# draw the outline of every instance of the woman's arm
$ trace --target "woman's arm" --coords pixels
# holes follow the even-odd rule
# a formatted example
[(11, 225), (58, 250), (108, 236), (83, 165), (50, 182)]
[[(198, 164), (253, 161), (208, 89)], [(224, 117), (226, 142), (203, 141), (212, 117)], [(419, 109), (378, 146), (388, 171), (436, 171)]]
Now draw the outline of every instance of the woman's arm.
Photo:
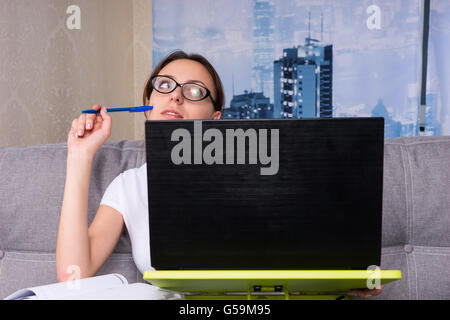
[(56, 252), (56, 268), (58, 281), (66, 281), (69, 276), (74, 272), (74, 269), (79, 270), (81, 278), (88, 277), (92, 274), (90, 265), (91, 258), (89, 246), (87, 209), (89, 182), (90, 178), (92, 159), (82, 154), (71, 154), (68, 152), (66, 171), (66, 181), (59, 225)]
[(66, 174), (66, 181), (57, 240), (56, 257), (57, 281), (67, 281), (68, 279), (89, 277), (95, 274), (111, 253), (117, 243), (123, 228), (123, 218), (115, 209), (101, 205), (92, 224), (88, 229), (88, 218), (87, 211), (89, 184), (93, 159), (97, 152), (110, 135), (111, 129), (111, 118), (106, 112), (106, 108), (97, 105), (92, 108), (96, 110), (101, 109), (101, 113), (97, 115), (82, 115), (73, 121), (68, 137), (68, 148)]
[(73, 165), (75, 159), (68, 159), (66, 184), (60, 221), (56, 253), (56, 261), (57, 277), (60, 282), (75, 278), (84, 278), (93, 276), (108, 258), (116, 246), (124, 227), (124, 223), (122, 215), (117, 211), (109, 206), (101, 205), (98, 210), (94, 219), (88, 228), (87, 208), (87, 204), (90, 170), (90, 164), (81, 159)]
[(88, 235), (90, 243), (91, 263), (91, 271), (93, 276), (97, 272), (106, 261), (113, 251), (117, 244), (123, 231), (124, 225), (123, 216), (115, 209), (105, 205), (101, 205), (98, 210), (97, 213), (88, 230)]

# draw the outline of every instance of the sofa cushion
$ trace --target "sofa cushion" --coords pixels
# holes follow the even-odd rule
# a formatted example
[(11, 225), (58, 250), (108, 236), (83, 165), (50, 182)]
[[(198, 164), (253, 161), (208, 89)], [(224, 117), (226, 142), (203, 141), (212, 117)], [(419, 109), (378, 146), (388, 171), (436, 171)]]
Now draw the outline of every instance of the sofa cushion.
[(402, 270), (402, 279), (388, 284), (384, 288), (381, 294), (370, 299), (409, 300), (427, 300), (431, 299), (436, 300), (450, 300), (450, 248), (446, 247), (424, 247), (418, 246), (407, 245), (403, 246), (389, 247), (382, 249), (381, 269), (390, 270)]

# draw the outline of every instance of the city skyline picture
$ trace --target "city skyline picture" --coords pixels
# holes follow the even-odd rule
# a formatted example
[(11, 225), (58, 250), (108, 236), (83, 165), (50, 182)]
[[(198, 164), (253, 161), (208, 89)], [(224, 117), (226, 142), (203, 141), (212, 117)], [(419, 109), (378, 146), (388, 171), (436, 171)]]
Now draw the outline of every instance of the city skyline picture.
[[(193, 0), (188, 3), (179, 0), (153, 1), (153, 67), (166, 55), (176, 49), (204, 55), (214, 66), (222, 79), (226, 98), (223, 119), (291, 118), (372, 117), (385, 117), (385, 137), (414, 136), (419, 135), (421, 44), (421, 13), (420, 0), (370, 1), (349, 0), (345, 1), (315, 0), (246, 0), (232, 3), (225, 0), (208, 1)], [(427, 97), (426, 120), (426, 135), (443, 135), (440, 95), (436, 92), (428, 92)]]

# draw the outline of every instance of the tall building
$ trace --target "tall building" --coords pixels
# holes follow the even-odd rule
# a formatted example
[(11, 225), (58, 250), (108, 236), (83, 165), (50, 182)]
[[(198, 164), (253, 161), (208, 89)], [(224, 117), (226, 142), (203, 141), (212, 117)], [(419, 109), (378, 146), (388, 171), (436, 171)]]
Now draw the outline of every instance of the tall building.
[(272, 0), (253, 0), (253, 53), (252, 76), (252, 91), (257, 92), (262, 92), (273, 101), (273, 60), (275, 55), (274, 53), (275, 9)]
[(407, 98), (405, 120), (401, 122), (406, 126), (404, 132), (404, 136), (418, 136), (420, 128), (420, 105), (419, 90), (418, 83), (412, 83), (408, 85), (408, 94)]
[(409, 126), (404, 126), (399, 122), (395, 121), (389, 114), (382, 100), (380, 98), (376, 105), (373, 109), (371, 113), (371, 117), (384, 117), (384, 134), (385, 138), (390, 138), (399, 137), (402, 130), (409, 129)]
[(224, 119), (257, 119), (261, 118), (265, 119), (269, 119), (273, 117), (272, 111), (273, 107), (270, 103), (270, 99), (264, 96), (263, 92), (252, 92), (244, 91), (244, 93), (239, 95), (233, 95), (233, 98), (230, 103), (230, 108), (225, 109)]
[(321, 46), (317, 44), (319, 41), (308, 36), (304, 44), (297, 47), (284, 49), (282, 57), (274, 62), (274, 116), (284, 118), (332, 118), (332, 55), (332, 45)]
[(437, 136), (441, 135), (441, 128), (440, 124), (438, 120), (438, 93), (430, 93), (426, 95), (426, 100), (425, 123), (425, 130), (424, 134), (427, 136)]

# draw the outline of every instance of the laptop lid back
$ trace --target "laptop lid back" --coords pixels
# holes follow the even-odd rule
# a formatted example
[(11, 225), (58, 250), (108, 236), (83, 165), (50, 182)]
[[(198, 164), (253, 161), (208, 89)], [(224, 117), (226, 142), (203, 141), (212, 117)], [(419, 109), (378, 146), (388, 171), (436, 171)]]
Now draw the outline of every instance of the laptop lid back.
[(156, 270), (237, 270), (366, 269), (369, 265), (380, 265), (383, 168), (384, 118), (334, 118), (328, 119), (183, 120), (146, 121), (146, 134), (151, 262)]

